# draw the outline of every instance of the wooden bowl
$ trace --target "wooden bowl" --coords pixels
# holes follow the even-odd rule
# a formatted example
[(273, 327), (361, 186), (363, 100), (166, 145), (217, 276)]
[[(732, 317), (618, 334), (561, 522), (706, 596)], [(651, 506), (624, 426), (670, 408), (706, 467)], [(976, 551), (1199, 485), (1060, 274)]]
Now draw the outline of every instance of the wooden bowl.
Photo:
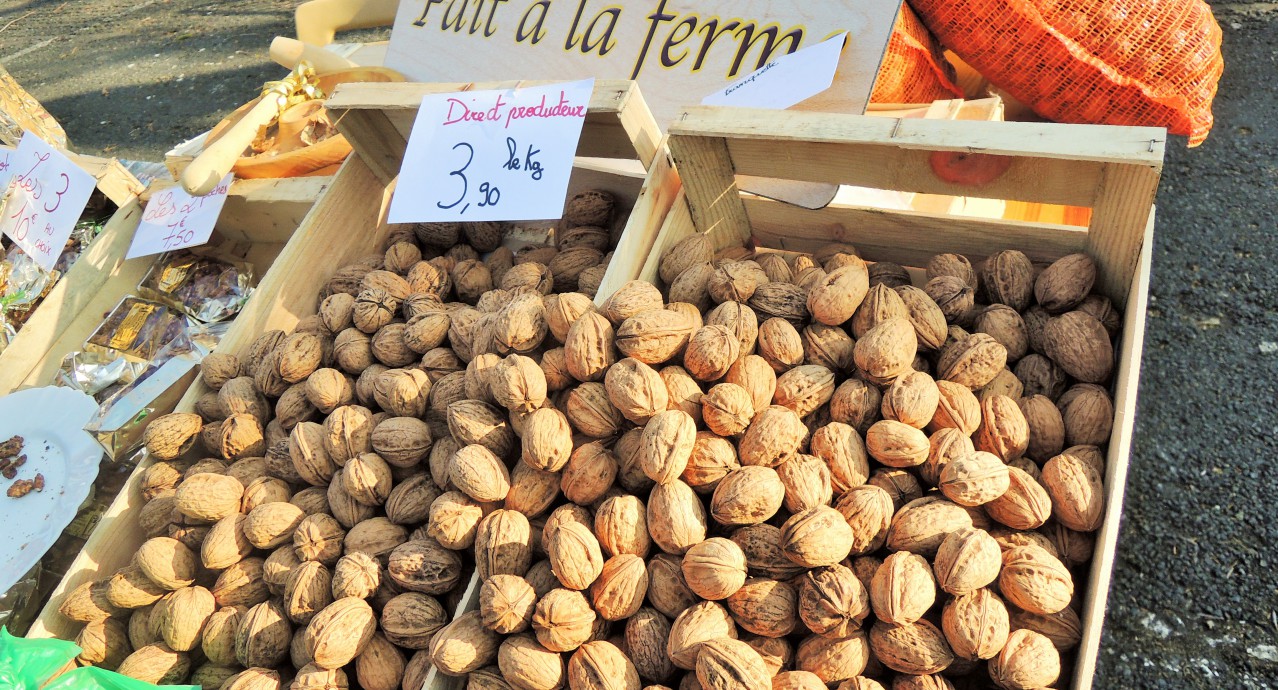
[[(351, 152), (351, 147), (343, 135), (336, 134), (318, 143), (284, 152), (271, 152), (239, 158), (231, 169), (237, 179), (297, 177), (301, 176), (330, 174)], [(379, 67), (361, 67), (318, 75), (319, 84), (327, 95), (339, 84), (349, 82), (386, 82), (403, 81), (403, 76), (391, 69)], [(241, 119), (259, 101), (260, 97), (237, 109), (210, 131), (205, 146), (217, 140), (221, 134)]]

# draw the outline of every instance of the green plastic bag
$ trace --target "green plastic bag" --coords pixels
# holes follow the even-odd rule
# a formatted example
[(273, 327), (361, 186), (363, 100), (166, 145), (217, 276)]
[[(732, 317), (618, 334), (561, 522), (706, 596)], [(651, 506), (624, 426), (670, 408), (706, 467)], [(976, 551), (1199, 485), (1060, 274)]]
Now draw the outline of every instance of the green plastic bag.
[(74, 643), (53, 639), (33, 639), (19, 638), (10, 634), (6, 628), (0, 627), (0, 688), (11, 688), (15, 690), (38, 690), (47, 680), (73, 660), (82, 651)]
[[(75, 643), (53, 639), (33, 639), (14, 637), (4, 627), (0, 627), (0, 688), (7, 690), (153, 690), (158, 686), (95, 667), (74, 668), (49, 682), (50, 678), (78, 656), (82, 651)], [(175, 690), (201, 690), (200, 686), (185, 685), (181, 686), (159, 686)]]
[[(154, 690), (157, 686), (96, 667), (81, 667), (70, 671), (60, 676), (42, 690)], [(203, 690), (197, 685), (185, 685), (181, 686), (158, 686), (162, 688), (176, 690)]]

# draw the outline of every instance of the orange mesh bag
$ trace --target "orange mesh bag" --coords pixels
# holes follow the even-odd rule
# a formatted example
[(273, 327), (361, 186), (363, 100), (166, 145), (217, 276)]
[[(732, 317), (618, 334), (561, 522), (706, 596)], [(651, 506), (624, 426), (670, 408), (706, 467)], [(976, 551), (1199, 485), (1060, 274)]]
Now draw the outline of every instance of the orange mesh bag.
[(880, 66), (870, 101), (874, 103), (930, 103), (936, 99), (962, 98), (963, 92), (955, 85), (953, 69), (945, 59), (939, 44), (908, 5), (903, 4), (899, 13), (883, 60)]
[(1208, 6), (1200, 0), (909, 0), (928, 28), (949, 48), (992, 82), (1045, 117), (1059, 122), (1165, 126), (1174, 134), (1189, 136), (1191, 147), (1203, 142), (1212, 126), (1211, 104), (1222, 72), (1221, 31)]

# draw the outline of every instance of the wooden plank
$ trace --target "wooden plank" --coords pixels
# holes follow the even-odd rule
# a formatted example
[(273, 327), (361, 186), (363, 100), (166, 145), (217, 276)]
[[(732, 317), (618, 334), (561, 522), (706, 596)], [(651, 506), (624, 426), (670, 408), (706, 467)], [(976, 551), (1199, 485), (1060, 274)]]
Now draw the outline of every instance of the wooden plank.
[(398, 176), (407, 142), (406, 136), (400, 133), (385, 111), (373, 109), (369, 110), (351, 110), (338, 114), (335, 124), (367, 166), (381, 182), (383, 186), (388, 185)]
[(287, 242), (311, 208), (334, 181), (332, 176), (319, 176), (275, 179), (255, 179), (237, 180), (232, 186), (217, 224), (218, 231), (227, 238), (259, 242)]
[(1088, 690), (1092, 685), (1102, 633), (1106, 606), (1116, 555), (1135, 420), (1153, 249), (1154, 213), (1151, 209), (1144, 234), (1138, 267), (1133, 276), (1129, 290), (1124, 291), (1125, 302), (1124, 327), (1119, 346), (1114, 403), (1115, 419), (1109, 445), (1104, 483), (1106, 493), (1104, 522), (1096, 536), (1095, 548), (1082, 613), (1083, 629), (1072, 686), (1075, 690)]
[(86, 155), (64, 152), (77, 165), (95, 177), (98, 190), (118, 207), (122, 207), (142, 193), (144, 187), (118, 160)]
[(735, 173), (726, 140), (714, 137), (673, 137), (669, 139), (670, 150), (683, 179), (687, 203), (696, 227), (703, 232), (725, 232), (745, 240), (750, 234), (749, 221), (736, 184)]
[(627, 281), (643, 279), (639, 276), (644, 260), (650, 253), (667, 217), (681, 190), (679, 177), (668, 154), (664, 154), (656, 158), (632, 209), (625, 229), (618, 244), (613, 253), (613, 258), (597, 292), (595, 302), (600, 305)]
[(686, 109), (668, 131), (673, 136), (723, 136), (731, 139), (772, 141), (886, 145), (907, 150), (978, 152), (987, 154), (1083, 161), (1161, 165), (1166, 134), (1163, 128), (1020, 122), (1005, 122), (994, 126), (978, 121), (956, 120), (901, 119), (795, 111), (781, 111), (693, 106)]
[(833, 205), (820, 210), (809, 210), (765, 199), (747, 197), (744, 201), (757, 246), (808, 252), (830, 242), (848, 242), (857, 247), (866, 259), (891, 261), (906, 266), (923, 266), (932, 255), (954, 251), (967, 256), (975, 262), (1002, 249), (1021, 249), (1035, 261), (1051, 262), (1067, 254), (1083, 250), (1087, 242), (1085, 229), (1072, 226), (1040, 224), (899, 210)]
[[(54, 351), (59, 362), (64, 351), (57, 350), (67, 332), (88, 316), (95, 316), (100, 321), (103, 313), (96, 311), (103, 302), (103, 286), (113, 280), (137, 283), (144, 275), (149, 262), (142, 260), (127, 262), (123, 259), (142, 214), (142, 208), (136, 199), (127, 203), (113, 216), (97, 239), (52, 289), (0, 357), (0, 395), (7, 394), (23, 384), (37, 368), (48, 369), (42, 366)], [(123, 295), (118, 295), (107, 310)], [(81, 342), (89, 333), (85, 332)]]
[(1097, 289), (1108, 296), (1121, 308), (1125, 303), (1125, 297), (1138, 263), (1160, 177), (1161, 165), (1108, 165), (1099, 186), (1100, 192), (1092, 214), (1087, 250), (1098, 262)]
[(632, 143), (639, 160), (647, 167), (651, 165), (656, 157), (664, 147), (663, 141), (664, 137), (659, 126), (639, 89), (635, 87), (630, 89), (624, 94), (622, 103), (619, 109), (619, 120), (626, 133), (626, 138)]
[(636, 279), (656, 285), (660, 284), (659, 273), (660, 260), (665, 251), (683, 239), (697, 232), (691, 216), (684, 190), (680, 189), (671, 210), (663, 224), (659, 233), (646, 257), (621, 258), (625, 260), (641, 260), (642, 265)]

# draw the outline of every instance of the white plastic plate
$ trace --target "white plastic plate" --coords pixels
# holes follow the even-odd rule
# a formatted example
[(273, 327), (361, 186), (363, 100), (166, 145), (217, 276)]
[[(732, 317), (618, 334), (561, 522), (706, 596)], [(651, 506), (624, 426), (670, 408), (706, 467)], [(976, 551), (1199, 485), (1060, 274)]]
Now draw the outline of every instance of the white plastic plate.
[[(41, 559), (76, 515), (97, 476), (103, 449), (83, 427), (95, 413), (98, 404), (90, 396), (68, 388), (46, 387), (20, 391), (0, 398), (0, 443), (17, 434), (26, 440), (22, 453), (28, 457), (13, 481), (0, 478), (0, 544), (0, 593), (7, 591)], [(8, 489), (16, 479), (33, 479), (38, 472), (44, 476), (45, 484), (42, 492), (33, 491), (20, 498), (7, 497)]]

